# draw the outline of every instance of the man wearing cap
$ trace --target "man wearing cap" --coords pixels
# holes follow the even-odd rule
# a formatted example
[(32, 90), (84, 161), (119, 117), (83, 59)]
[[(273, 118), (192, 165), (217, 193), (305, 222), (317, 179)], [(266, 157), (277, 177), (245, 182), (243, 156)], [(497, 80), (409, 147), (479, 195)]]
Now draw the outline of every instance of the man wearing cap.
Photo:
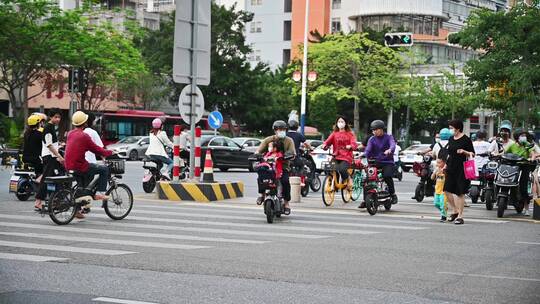
[[(75, 129), (69, 132), (67, 136), (65, 156), (65, 168), (68, 170), (72, 170), (78, 173), (83, 174), (91, 181), (96, 174), (100, 174), (97, 185), (97, 191), (94, 197), (94, 200), (105, 200), (109, 198), (103, 194), (106, 190), (109, 174), (109, 170), (107, 166), (95, 164), (96, 163), (89, 164), (85, 157), (86, 152), (90, 151), (97, 155), (105, 157), (112, 155), (112, 151), (106, 150), (96, 145), (92, 140), (89, 135), (83, 132), (87, 125), (88, 115), (81, 111), (76, 111), (72, 117), (72, 123), (75, 127)], [(77, 217), (82, 219), (82, 214), (78, 214)]]

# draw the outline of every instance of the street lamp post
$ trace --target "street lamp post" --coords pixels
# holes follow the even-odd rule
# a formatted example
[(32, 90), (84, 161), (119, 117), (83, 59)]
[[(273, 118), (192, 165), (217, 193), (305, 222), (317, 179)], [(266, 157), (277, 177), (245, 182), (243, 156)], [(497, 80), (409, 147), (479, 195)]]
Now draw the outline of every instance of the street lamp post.
[(303, 52), (302, 75), (301, 99), (301, 110), (300, 121), (301, 133), (304, 134), (305, 121), (306, 107), (307, 80), (307, 68), (308, 46), (308, 34), (309, 28), (308, 30), (309, 20), (309, 0), (306, 0), (305, 9), (305, 24), (304, 35)]

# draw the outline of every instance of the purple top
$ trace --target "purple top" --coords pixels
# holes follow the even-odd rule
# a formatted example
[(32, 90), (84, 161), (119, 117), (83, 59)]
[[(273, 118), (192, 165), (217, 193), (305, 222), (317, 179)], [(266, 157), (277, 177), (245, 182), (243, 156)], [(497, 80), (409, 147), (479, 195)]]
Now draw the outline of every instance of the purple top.
[[(382, 137), (372, 136), (369, 140), (365, 152), (365, 156), (369, 159), (375, 159), (379, 163), (389, 164), (393, 164), (394, 160), (393, 156), (396, 146), (393, 136), (385, 133)], [(385, 155), (384, 152), (390, 148), (391, 152), (389, 155)]]

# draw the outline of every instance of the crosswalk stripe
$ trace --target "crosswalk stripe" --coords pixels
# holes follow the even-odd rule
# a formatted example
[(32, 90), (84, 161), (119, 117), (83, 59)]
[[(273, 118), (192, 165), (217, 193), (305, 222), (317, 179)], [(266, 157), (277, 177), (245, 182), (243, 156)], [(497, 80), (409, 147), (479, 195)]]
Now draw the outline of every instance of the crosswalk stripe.
[(158, 248), (175, 249), (198, 249), (211, 248), (208, 246), (183, 245), (181, 244), (173, 244), (157, 242), (139, 241), (126, 240), (110, 239), (94, 238), (78, 236), (70, 236), (58, 235), (35, 233), (28, 233), (6, 232), (0, 232), (0, 235), (13, 236), (17, 236), (31, 238), (47, 239), (69, 241), (76, 241), (94, 243), (108, 244), (121, 245), (133, 246), (146, 247)]
[[(229, 222), (207, 221), (177, 219), (149, 217), (129, 216), (129, 220), (136, 220), (163, 223), (174, 223), (198, 225), (228, 227), (256, 228), (263, 229), (293, 231), (320, 232), (320, 233), (367, 235), (375, 234), (381, 232), (362, 230), (353, 230), (329, 228), (293, 226), (289, 226), (290, 222), (285, 222), (287, 226), (275, 225), (268, 225), (266, 222), (258, 224), (238, 223)], [(0, 214), (0, 218), (5, 218), (38, 221), (42, 221), (42, 219), (34, 216), (8, 215)], [(71, 227), (63, 227), (47, 225), (36, 225), (34, 226), (45, 227), (44, 229), (66, 231), (64, 228), (75, 229), (79, 229), (84, 232), (88, 230), (86, 229)], [(119, 231), (99, 230), (100, 232), (94, 232), (97, 233), (101, 233), (101, 231), (107, 231), (108, 234), (124, 233)], [(175, 236), (176, 239), (192, 239), (187, 236)], [(0, 222), (0, 227), (6, 223), (9, 224), (18, 225), (18, 223)], [(132, 236), (139, 236), (140, 233), (136, 233)], [(106, 218), (102, 214), (96, 216)], [(131, 235), (129, 232), (121, 235)], [(256, 243), (263, 243), (265, 242), (252, 241)], [(225, 233), (228, 230), (224, 229)]]
[(27, 261), (38, 262), (59, 261), (65, 261), (70, 260), (66, 258), (54, 257), (46, 256), (32, 255), (22, 254), (4, 253), (0, 252), (0, 259), (17, 260)]
[(137, 252), (118, 250), (114, 250), (91, 248), (77, 247), (71, 246), (55, 245), (32, 243), (22, 242), (18, 242), (6, 241), (0, 240), (0, 246), (14, 247), (21, 248), (36, 249), (58, 251), (71, 252), (91, 254), (104, 255), (116, 255), (133, 254)]
[[(380, 223), (386, 223), (409, 224), (431, 226), (440, 226), (440, 222), (426, 222), (407, 220), (393, 220), (375, 217), (363, 218), (356, 215), (354, 217), (350, 216), (346, 216), (324, 215), (316, 215), (312, 214), (306, 215), (299, 215), (295, 212), (293, 215), (294, 219), (320, 219), (344, 221), (348, 220), (358, 222), (360, 221)], [(224, 208), (215, 208), (214, 205), (202, 205), (198, 207), (187, 207), (179, 205), (167, 206), (137, 204), (137, 209), (141, 208), (146, 209), (182, 210), (191, 211), (199, 211), (204, 210), (204, 212), (225, 213), (259, 215), (264, 214), (261, 206), (258, 210), (250, 211), (237, 211), (241, 208), (227, 210)]]
[[(415, 227), (396, 225), (367, 224), (363, 223), (350, 223), (340, 222), (318, 221), (314, 221), (291, 219), (294, 223), (319, 225), (359, 227), (368, 228), (396, 229), (403, 230), (420, 230), (427, 229), (427, 227)], [(243, 220), (261, 221), (262, 216), (260, 217), (239, 216), (235, 216), (216, 214), (192, 213), (186, 213), (163, 211), (141, 210), (134, 210), (133, 213), (140, 214), (172, 215), (179, 216), (199, 217), (208, 218), (230, 219)]]
[(93, 298), (92, 301), (97, 302), (115, 303), (120, 304), (157, 304), (159, 303), (151, 302), (147, 302), (131, 300), (119, 299), (115, 298), (103, 297), (96, 297), (98, 298)]
[[(128, 231), (116, 231), (103, 229), (83, 228), (60, 226), (33, 224), (6, 222), (0, 222), (0, 226), (8, 227), (27, 228), (43, 229), (47, 230), (66, 231), (72, 232), (91, 233), (110, 235), (118, 235), (136, 237), (161, 238), (166, 239), (191, 240), (194, 241), (219, 242), (249, 244), (261, 244), (268, 243), (268, 241), (245, 240), (241, 239), (216, 238), (208, 237), (202, 237), (182, 235), (175, 235), (155, 233), (136, 232)], [(75, 242), (76, 237), (72, 238)]]

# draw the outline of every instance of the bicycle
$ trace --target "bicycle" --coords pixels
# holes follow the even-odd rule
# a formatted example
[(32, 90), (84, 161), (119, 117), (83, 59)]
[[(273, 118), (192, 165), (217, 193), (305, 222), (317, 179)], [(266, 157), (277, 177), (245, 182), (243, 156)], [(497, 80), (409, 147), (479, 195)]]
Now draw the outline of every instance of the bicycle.
[[(96, 175), (90, 183), (86, 183), (85, 175), (71, 171), (66, 176), (47, 177), (45, 181), (48, 191), (54, 191), (48, 202), (48, 213), (50, 218), (58, 225), (65, 225), (70, 223), (83, 206), (88, 205), (92, 201), (97, 189), (98, 176)], [(125, 160), (106, 160), (105, 163), (109, 168), (109, 185), (105, 194), (109, 196), (109, 200), (103, 200), (103, 207), (106, 214), (113, 220), (120, 220), (126, 217), (130, 212), (133, 206), (133, 195), (131, 189), (125, 184), (117, 182), (117, 179), (121, 179), (125, 171)]]
[(353, 167), (354, 171), (353, 178), (353, 182), (352, 197), (351, 197), (353, 201), (357, 201), (362, 195), (363, 194), (364, 182), (366, 178), (366, 174), (364, 170), (365, 167), (361, 159), (355, 159), (354, 162)]
[(336, 162), (335, 158), (331, 158), (333, 159), (328, 163), (323, 164), (324, 171), (326, 176), (323, 183), (324, 187), (322, 194), (323, 203), (327, 206), (331, 206), (333, 204), (335, 196), (335, 192), (341, 190), (342, 199), (344, 203), (348, 203), (352, 201), (352, 195), (353, 189), (348, 187), (348, 183), (350, 178), (354, 173), (354, 168), (348, 168), (349, 178), (344, 181), (339, 182), (339, 174), (336, 169)]

